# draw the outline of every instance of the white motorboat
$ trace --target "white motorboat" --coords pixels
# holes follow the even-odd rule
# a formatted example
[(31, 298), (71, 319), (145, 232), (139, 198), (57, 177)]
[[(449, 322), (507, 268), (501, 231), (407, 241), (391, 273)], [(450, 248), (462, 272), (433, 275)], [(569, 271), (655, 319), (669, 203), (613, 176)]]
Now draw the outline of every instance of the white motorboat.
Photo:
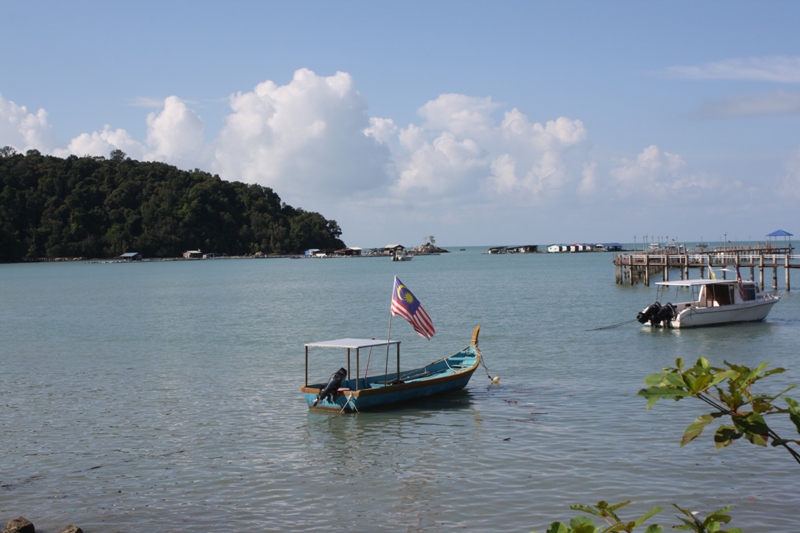
[[(657, 282), (658, 296), (656, 301), (637, 314), (637, 319), (640, 323), (654, 327), (677, 328), (685, 328), (761, 321), (767, 316), (773, 305), (779, 301), (780, 297), (759, 291), (756, 283), (752, 281), (707, 279)], [(675, 289), (678, 297), (682, 291), (690, 291), (692, 299), (684, 302), (660, 304), (671, 289)]]
[(409, 254), (404, 250), (401, 249), (394, 252), (392, 256), (392, 261), (409, 261), (413, 259), (413, 254)]

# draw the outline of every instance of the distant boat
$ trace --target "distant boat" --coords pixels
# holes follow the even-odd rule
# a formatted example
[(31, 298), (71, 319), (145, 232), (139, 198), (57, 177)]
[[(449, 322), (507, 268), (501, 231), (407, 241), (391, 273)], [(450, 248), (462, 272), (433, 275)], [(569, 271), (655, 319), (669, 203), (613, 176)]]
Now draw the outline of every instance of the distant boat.
[[(658, 282), (659, 296), (655, 302), (637, 314), (637, 319), (640, 323), (654, 327), (675, 328), (684, 328), (721, 325), (745, 322), (755, 322), (765, 319), (772, 307), (780, 298), (772, 294), (760, 292), (755, 282), (749, 281), (705, 279)], [(693, 300), (685, 302), (660, 304), (660, 301), (669, 289), (675, 287), (690, 288)]]
[[(474, 330), (470, 345), (451, 356), (433, 362), (423, 367), (400, 371), (400, 341), (346, 338), (305, 344), (305, 367), (306, 383), (301, 389), (310, 408), (352, 412), (377, 408), (402, 406), (419, 399), (463, 389), (480, 363), (481, 353), (478, 347), (479, 325)], [(308, 384), (309, 348), (333, 348), (346, 350), (346, 367), (340, 368), (327, 383)], [(391, 373), (367, 377), (367, 372), (373, 349), (377, 347), (376, 360), (388, 352), (388, 346), (396, 345), (397, 371)], [(360, 377), (363, 353), (369, 347), (364, 377)], [(348, 379), (354, 362), (356, 377)], [(355, 354), (354, 361), (350, 357)]]
[(392, 261), (409, 261), (413, 259), (413, 255), (408, 253), (404, 250), (398, 249), (400, 250), (395, 251), (392, 257)]
[(460, 248), (459, 251), (465, 251), (465, 248)]

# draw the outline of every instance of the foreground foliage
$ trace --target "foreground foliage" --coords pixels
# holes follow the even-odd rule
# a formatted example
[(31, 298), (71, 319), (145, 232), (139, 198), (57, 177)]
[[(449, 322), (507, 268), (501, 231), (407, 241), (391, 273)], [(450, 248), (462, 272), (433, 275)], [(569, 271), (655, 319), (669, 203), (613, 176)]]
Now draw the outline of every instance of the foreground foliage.
[[(623, 521), (615, 511), (631, 503), (627, 501), (612, 505), (600, 500), (596, 506), (576, 505), (570, 505), (571, 509), (584, 512), (603, 519), (608, 526), (595, 526), (593, 519), (585, 516), (578, 516), (570, 520), (568, 525), (561, 522), (553, 522), (545, 533), (611, 533), (624, 532), (628, 533), (636, 531), (651, 517), (661, 512), (663, 508), (655, 507), (637, 519), (630, 521)], [(671, 527), (672, 529), (690, 531), (697, 533), (742, 533), (740, 528), (720, 529), (721, 525), (729, 523), (731, 518), (727, 513), (729, 506), (711, 513), (702, 521), (692, 512), (673, 504), (672, 505), (686, 517), (678, 516), (682, 523)], [(642, 533), (663, 533), (664, 527), (652, 523), (645, 528)]]
[(199, 170), (185, 171), (163, 163), (133, 161), (116, 149), (109, 158), (71, 156), (65, 159), (44, 155), (30, 149), (25, 156), (6, 146), (0, 150), (0, 261), (18, 261), (25, 258), (82, 257), (114, 257), (129, 251), (139, 252), (146, 257), (177, 257), (190, 248), (218, 254), (241, 255), (258, 252), (280, 254), (295, 253), (310, 248), (342, 248), (341, 231), (335, 220), (326, 220), (322, 215), (287, 206), (272, 189), (258, 185), (223, 181), (217, 176)]
[[(684, 368), (682, 359), (677, 359), (675, 367), (665, 368), (661, 373), (652, 375), (644, 380), (648, 387), (637, 394), (647, 399), (647, 409), (651, 407), (660, 399), (673, 399), (677, 401), (689, 397), (697, 398), (712, 407), (714, 411), (700, 416), (692, 422), (686, 430), (681, 441), (681, 447), (697, 438), (712, 421), (726, 417), (730, 422), (719, 425), (714, 435), (714, 442), (718, 449), (728, 446), (742, 437), (753, 444), (761, 446), (779, 446), (785, 448), (799, 464), (800, 454), (792, 445), (800, 445), (800, 440), (783, 439), (767, 425), (765, 417), (786, 413), (800, 434), (800, 409), (797, 401), (783, 395), (796, 386), (792, 385), (774, 395), (755, 394), (752, 389), (755, 383), (772, 375), (783, 373), (783, 368), (766, 369), (770, 363), (763, 363), (755, 369), (725, 362), (726, 368), (712, 367), (706, 359), (701, 357), (693, 367)], [(775, 404), (781, 397), (788, 407), (782, 408)]]

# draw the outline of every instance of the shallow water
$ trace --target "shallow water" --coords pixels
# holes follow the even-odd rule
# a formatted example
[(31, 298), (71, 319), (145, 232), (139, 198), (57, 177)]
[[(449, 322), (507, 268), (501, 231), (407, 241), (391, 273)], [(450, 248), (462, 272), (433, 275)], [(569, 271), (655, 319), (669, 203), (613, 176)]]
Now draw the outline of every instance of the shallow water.
[[(680, 436), (703, 407), (690, 401), (659, 403), (648, 412), (637, 394), (645, 377), (681, 357), (690, 362), (701, 355), (720, 366), (724, 360), (753, 366), (765, 360), (791, 370), (764, 382), (771, 392), (800, 379), (796, 348), (800, 339), (800, 299), (787, 292), (764, 323), (683, 331), (647, 330), (634, 323), (597, 331), (588, 330), (627, 321), (655, 298), (655, 288), (615, 286), (611, 253), (487, 256), (484, 247), (397, 263), (382, 258), (225, 260), (128, 264), (33, 264), (0, 266), (0, 523), (23, 514), (46, 533), (73, 523), (88, 531), (341, 531), (383, 529), (395, 531), (544, 531), (550, 522), (574, 516), (569, 504), (632, 500), (628, 517), (672, 502), (705, 513), (732, 504), (733, 525), (751, 533), (797, 530), (799, 467), (786, 452), (740, 443), (716, 452), (709, 433), (681, 449)], [(402, 341), (404, 368), (428, 362), (466, 346), (475, 325), (482, 324), (480, 345), (491, 374), (502, 378), (495, 387), (481, 368), (465, 392), (405, 409), (340, 416), (309, 412), (299, 391), (303, 378), (303, 343), (336, 338), (386, 336), (394, 274), (414, 292), (432, 318), (438, 334), (427, 342), (396, 317), (391, 336)], [(309, 378), (325, 380), (343, 363), (338, 354), (325, 352)], [(658, 516), (663, 526), (679, 523), (670, 509)], [(791, 438), (792, 429), (780, 426), (782, 435)]]

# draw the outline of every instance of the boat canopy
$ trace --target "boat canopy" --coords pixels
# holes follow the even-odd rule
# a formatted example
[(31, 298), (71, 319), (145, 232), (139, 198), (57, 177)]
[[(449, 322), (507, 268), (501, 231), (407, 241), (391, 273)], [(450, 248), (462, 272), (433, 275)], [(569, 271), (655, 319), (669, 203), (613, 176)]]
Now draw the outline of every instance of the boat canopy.
[(391, 340), (361, 339), (354, 338), (343, 338), (334, 340), (322, 341), (304, 344), (305, 348), (312, 347), (338, 348), (351, 349), (356, 349), (379, 346), (395, 345), (399, 345), (401, 341)]

